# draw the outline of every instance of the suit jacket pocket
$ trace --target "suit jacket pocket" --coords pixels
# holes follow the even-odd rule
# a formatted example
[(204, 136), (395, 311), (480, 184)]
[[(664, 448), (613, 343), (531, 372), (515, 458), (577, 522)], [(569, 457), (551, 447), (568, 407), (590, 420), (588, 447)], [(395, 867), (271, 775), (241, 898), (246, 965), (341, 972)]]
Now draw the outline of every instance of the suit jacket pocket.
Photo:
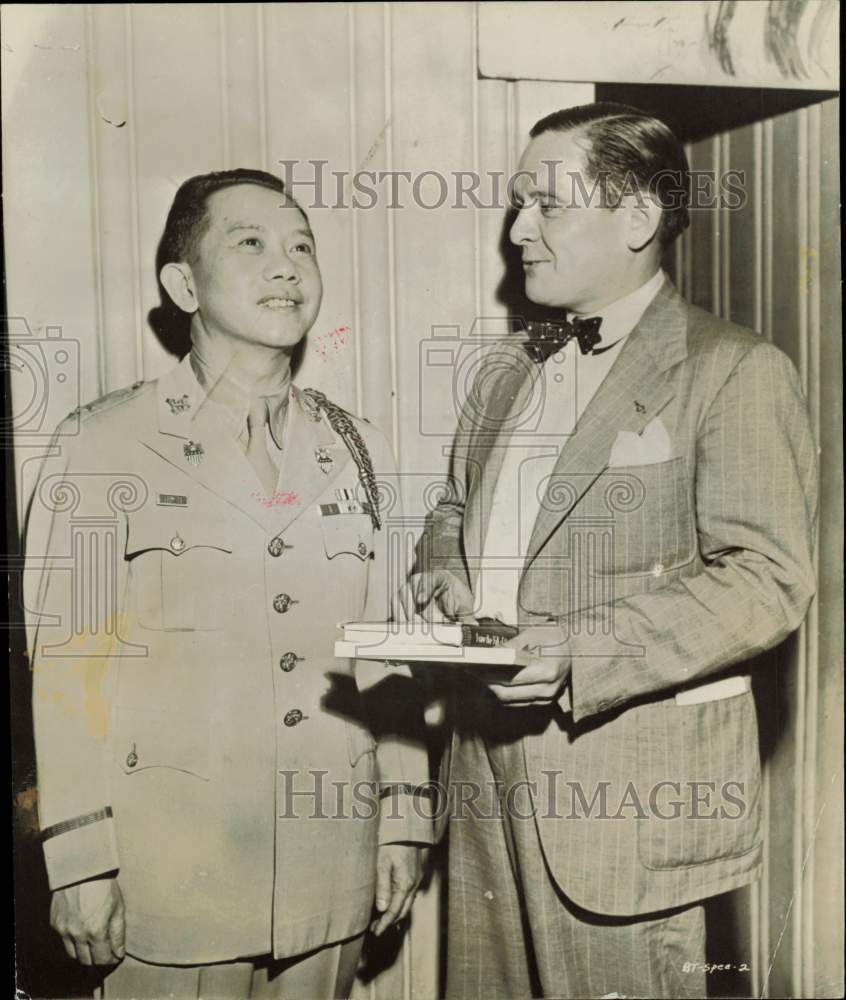
[(116, 762), (124, 774), (133, 776), (161, 768), (177, 771), (205, 780), (210, 778), (210, 753), (208, 720), (204, 717), (191, 718), (179, 713), (123, 706), (117, 706), (113, 745)]
[(229, 525), (222, 521), (201, 517), (188, 517), (186, 511), (153, 510), (146, 508), (129, 518), (126, 551), (134, 611), (143, 628), (155, 630), (206, 630), (223, 628), (231, 593), (227, 584), (233, 547)]
[(692, 866), (741, 856), (758, 846), (760, 838), (760, 765), (756, 717), (753, 696), (749, 693), (694, 705), (678, 706), (673, 699), (639, 708), (637, 753), (640, 799), (647, 815), (638, 819), (638, 844), (640, 859), (647, 868), (662, 869)]
[(692, 562), (696, 551), (695, 520), (692, 501), (692, 486), (684, 458), (680, 456), (660, 463), (609, 468), (595, 482), (574, 514), (573, 528), (587, 516), (586, 526), (591, 534), (597, 536), (591, 550), (595, 552), (594, 571), (596, 575), (630, 576), (659, 575)]

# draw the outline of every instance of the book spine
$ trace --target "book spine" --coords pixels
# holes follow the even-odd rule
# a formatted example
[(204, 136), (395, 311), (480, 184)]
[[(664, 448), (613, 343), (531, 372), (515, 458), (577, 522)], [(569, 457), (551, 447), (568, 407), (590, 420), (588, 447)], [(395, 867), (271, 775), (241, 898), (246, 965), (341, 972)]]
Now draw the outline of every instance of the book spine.
[(462, 645), (489, 647), (502, 646), (518, 634), (519, 630), (515, 627), (502, 624), (490, 625), (482, 625), (462, 624)]

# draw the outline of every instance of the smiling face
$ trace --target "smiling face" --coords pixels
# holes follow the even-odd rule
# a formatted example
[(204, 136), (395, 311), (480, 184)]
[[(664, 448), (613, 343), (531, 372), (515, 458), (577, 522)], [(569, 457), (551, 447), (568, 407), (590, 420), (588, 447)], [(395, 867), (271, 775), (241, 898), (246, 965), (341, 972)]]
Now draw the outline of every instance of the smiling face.
[(206, 207), (207, 225), (191, 261), (180, 265), (192, 297), (191, 309), (211, 340), (223, 339), (271, 349), (292, 348), (302, 339), (316, 319), (322, 296), (322, 281), (317, 261), (314, 238), (302, 211), (278, 192), (253, 184), (239, 184), (210, 194)]
[(521, 247), (527, 296), (531, 301), (548, 306), (564, 307), (576, 313), (589, 314), (640, 286), (648, 279), (657, 267), (654, 252), (639, 255), (630, 248), (638, 242), (637, 231), (645, 223), (632, 206), (604, 207), (598, 186), (585, 175), (584, 138), (577, 132), (547, 131), (532, 139), (520, 160), (519, 170), (528, 174), (516, 177), (515, 195), (520, 209), (510, 232), (510, 241)]

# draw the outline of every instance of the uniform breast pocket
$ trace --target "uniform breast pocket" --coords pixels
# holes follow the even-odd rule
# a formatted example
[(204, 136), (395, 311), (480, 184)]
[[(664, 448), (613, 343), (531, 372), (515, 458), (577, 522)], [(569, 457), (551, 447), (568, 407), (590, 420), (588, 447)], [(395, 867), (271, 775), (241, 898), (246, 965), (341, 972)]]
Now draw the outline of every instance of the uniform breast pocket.
[(677, 569), (693, 560), (696, 550), (696, 532), (690, 480), (684, 458), (678, 457), (668, 461), (644, 465), (609, 468), (595, 482), (578, 511), (578, 517), (591, 520), (589, 527), (594, 536), (592, 548), (595, 575), (634, 576), (661, 575), (666, 571)]
[(359, 564), (371, 557), (373, 550), (373, 531), (370, 516), (366, 514), (321, 515), (321, 525), (325, 552), (328, 559), (345, 563), (350, 556)]
[(233, 545), (225, 523), (200, 517), (192, 519), (186, 511), (180, 511), (178, 519), (144, 511), (130, 518), (125, 556), (129, 564), (129, 583), (131, 590), (131, 604), (142, 627), (153, 630), (211, 630), (224, 628), (228, 605), (233, 599), (229, 583)]

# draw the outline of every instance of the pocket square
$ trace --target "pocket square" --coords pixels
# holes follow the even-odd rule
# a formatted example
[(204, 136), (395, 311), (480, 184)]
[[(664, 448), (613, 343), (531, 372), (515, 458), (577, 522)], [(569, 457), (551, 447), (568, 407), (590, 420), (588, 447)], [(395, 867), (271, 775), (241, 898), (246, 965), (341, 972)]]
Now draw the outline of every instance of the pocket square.
[(640, 434), (626, 431), (619, 431), (611, 451), (608, 467), (655, 464), (670, 460), (672, 448), (669, 433), (659, 417), (655, 417), (648, 423)]

